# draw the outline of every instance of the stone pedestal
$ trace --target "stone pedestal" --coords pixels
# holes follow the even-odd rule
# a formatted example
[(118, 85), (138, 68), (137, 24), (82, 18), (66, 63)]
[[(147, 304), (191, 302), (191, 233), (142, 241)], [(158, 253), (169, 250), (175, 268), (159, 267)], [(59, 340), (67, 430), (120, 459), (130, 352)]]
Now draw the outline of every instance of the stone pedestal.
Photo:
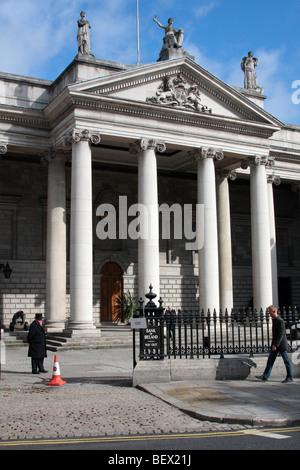
[(193, 60), (195, 60), (195, 57), (190, 55), (190, 54), (181, 47), (177, 48), (173, 47), (175, 48), (167, 48), (161, 53), (159, 59), (156, 61), (161, 61), (175, 59), (183, 57), (188, 57), (192, 59)]

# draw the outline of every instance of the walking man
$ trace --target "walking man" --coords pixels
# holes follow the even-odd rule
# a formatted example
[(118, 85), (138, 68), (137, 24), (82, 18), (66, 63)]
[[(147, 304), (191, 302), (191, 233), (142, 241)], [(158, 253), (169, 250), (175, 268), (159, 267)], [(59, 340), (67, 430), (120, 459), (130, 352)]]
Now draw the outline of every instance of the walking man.
[(268, 309), (273, 322), (272, 331), (273, 329), (273, 335), (272, 339), (271, 348), (264, 373), (260, 376), (255, 376), (260, 380), (267, 381), (270, 375), (275, 361), (279, 352), (280, 352), (284, 362), (286, 369), (287, 376), (281, 383), (293, 382), (292, 370), (287, 351), (288, 345), (286, 334), (285, 324), (282, 318), (278, 314), (277, 309), (274, 305), (270, 305)]

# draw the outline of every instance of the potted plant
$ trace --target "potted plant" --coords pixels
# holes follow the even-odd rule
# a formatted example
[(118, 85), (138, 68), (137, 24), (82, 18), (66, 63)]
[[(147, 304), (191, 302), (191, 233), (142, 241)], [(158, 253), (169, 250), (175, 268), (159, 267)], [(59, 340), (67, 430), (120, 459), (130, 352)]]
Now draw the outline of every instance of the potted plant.
[(138, 307), (138, 303), (132, 294), (128, 291), (126, 294), (125, 292), (118, 296), (114, 297), (114, 317), (116, 322), (123, 322), (127, 325), (129, 323), (134, 311)]

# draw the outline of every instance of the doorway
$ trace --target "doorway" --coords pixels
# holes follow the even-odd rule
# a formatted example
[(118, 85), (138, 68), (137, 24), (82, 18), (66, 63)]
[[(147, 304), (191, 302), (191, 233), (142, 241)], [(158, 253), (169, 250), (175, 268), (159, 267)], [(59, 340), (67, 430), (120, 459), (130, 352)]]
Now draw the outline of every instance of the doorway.
[(117, 263), (109, 262), (104, 264), (101, 270), (100, 293), (101, 322), (112, 322), (116, 321), (115, 304), (115, 297), (122, 295), (123, 289), (123, 273), (121, 267)]

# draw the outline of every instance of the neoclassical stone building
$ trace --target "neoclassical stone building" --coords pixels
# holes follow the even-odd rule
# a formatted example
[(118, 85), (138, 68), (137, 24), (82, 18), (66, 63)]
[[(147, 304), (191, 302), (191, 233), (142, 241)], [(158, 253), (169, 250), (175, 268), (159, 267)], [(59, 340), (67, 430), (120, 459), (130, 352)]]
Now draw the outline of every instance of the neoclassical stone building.
[[(300, 127), (283, 123), (265, 111), (262, 90), (256, 87), (239, 88), (228, 85), (204, 69), (177, 45), (165, 58), (153, 63), (131, 66), (96, 59), (87, 48), (53, 82), (0, 72), (0, 264), (8, 262), (13, 271), (10, 279), (0, 278), (0, 307), (3, 313), (2, 324), (7, 327), (15, 311), (23, 310), (30, 322), (36, 312), (44, 312), (46, 329), (55, 332), (67, 328), (76, 333), (92, 332), (99, 333), (101, 324), (114, 320), (113, 302), (116, 295), (130, 290), (137, 298), (148, 292), (151, 282), (154, 292), (163, 298), (165, 307), (212, 310), (246, 307), (264, 308), (271, 303), (282, 305), (300, 305), (300, 213), (299, 209), (300, 149)], [(140, 207), (146, 208), (148, 235), (144, 237)], [(162, 233), (162, 225), (169, 221), (169, 233)]]

